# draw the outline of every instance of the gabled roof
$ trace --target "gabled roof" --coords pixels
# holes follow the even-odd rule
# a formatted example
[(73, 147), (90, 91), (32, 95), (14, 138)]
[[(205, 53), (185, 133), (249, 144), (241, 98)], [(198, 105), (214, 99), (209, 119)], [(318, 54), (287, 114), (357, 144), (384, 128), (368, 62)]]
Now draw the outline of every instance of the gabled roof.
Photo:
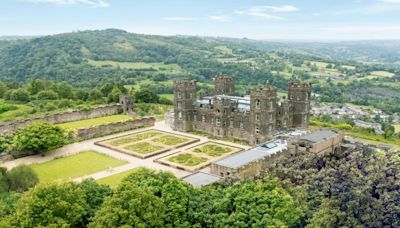
[(304, 140), (306, 140), (311, 142), (316, 143), (323, 141), (328, 138), (333, 137), (337, 135), (338, 135), (338, 133), (334, 131), (328, 130), (324, 130), (322, 131), (317, 131), (313, 133), (303, 136), (299, 139)]

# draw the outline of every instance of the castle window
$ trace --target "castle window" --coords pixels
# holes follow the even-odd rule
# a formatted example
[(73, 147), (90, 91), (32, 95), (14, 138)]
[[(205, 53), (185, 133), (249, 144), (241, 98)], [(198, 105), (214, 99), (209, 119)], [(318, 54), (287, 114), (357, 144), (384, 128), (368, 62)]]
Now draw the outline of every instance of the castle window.
[(230, 120), (230, 127), (233, 128), (234, 127), (234, 123), (233, 120)]
[(307, 116), (304, 116), (303, 122), (306, 123), (307, 123)]
[(217, 117), (216, 120), (216, 126), (221, 126), (221, 121), (220, 117)]
[(202, 115), (202, 121), (204, 124), (206, 120), (205, 115)]
[(244, 125), (243, 126), (243, 122), (240, 122), (239, 126), (240, 124), (240, 129), (243, 129)]
[(182, 120), (182, 112), (178, 112), (178, 119), (181, 120)]
[(261, 103), (259, 99), (256, 100), (256, 105), (255, 105), (257, 109), (260, 109), (261, 107)]
[(217, 112), (220, 113), (220, 109), (217, 109)]
[(197, 115), (196, 114), (193, 116), (195, 122), (196, 120), (197, 122)]
[(260, 114), (258, 113), (256, 113), (255, 117), (256, 121), (260, 121)]
[(258, 135), (260, 134), (260, 130), (259, 126), (256, 126), (255, 129), (255, 134)]
[(182, 98), (182, 96), (181, 91), (178, 91), (178, 98)]
[(182, 102), (177, 102), (177, 108), (181, 108), (182, 104)]

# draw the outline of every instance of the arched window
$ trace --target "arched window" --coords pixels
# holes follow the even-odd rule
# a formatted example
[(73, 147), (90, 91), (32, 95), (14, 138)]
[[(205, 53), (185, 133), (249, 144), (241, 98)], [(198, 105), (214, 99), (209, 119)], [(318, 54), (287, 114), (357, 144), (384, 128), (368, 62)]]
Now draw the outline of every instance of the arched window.
[(256, 99), (256, 104), (255, 105), (257, 109), (260, 109), (261, 107), (261, 103), (259, 99)]

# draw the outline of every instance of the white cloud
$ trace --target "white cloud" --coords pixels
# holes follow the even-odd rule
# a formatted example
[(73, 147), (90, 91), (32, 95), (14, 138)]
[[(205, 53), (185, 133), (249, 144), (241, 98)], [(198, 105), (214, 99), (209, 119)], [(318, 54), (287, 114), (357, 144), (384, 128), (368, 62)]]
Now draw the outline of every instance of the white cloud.
[(181, 17), (175, 16), (173, 17), (164, 17), (163, 20), (172, 21), (191, 21), (198, 20), (198, 18), (188, 17)]
[(299, 11), (299, 9), (294, 6), (290, 5), (284, 5), (282, 6), (254, 6), (244, 11), (240, 10), (235, 11), (236, 14), (242, 15), (246, 15), (250, 16), (263, 18), (268, 19), (273, 19), (280, 20), (284, 19), (283, 17), (274, 15), (274, 14), (278, 14), (294, 12)]
[(30, 2), (39, 3), (45, 3), (57, 5), (81, 5), (92, 8), (103, 8), (108, 7), (111, 5), (105, 0), (29, 0)]
[(209, 18), (207, 19), (214, 21), (229, 22), (232, 20), (232, 17), (225, 15), (212, 15), (207, 17)]

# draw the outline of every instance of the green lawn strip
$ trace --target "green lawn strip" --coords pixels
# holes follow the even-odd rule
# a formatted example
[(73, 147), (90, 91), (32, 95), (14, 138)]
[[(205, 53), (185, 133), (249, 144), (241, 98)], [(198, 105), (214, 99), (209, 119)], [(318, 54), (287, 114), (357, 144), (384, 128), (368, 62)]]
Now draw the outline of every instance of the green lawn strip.
[(88, 119), (77, 121), (70, 122), (59, 124), (56, 125), (59, 126), (65, 129), (74, 130), (91, 127), (100, 126), (98, 125), (113, 123), (127, 121), (132, 119), (132, 117), (127, 115), (113, 115), (109, 116), (99, 117), (96, 118)]
[(30, 165), (32, 168), (38, 175), (40, 182), (62, 181), (72, 179), (91, 174), (102, 171), (107, 169), (123, 165), (128, 163), (125, 161), (119, 160), (109, 156), (93, 151), (85, 151), (70, 156), (58, 158), (44, 163)]
[(191, 154), (187, 153), (182, 153), (180, 154), (172, 157), (168, 159), (169, 161), (180, 164), (186, 166), (195, 166), (205, 162), (208, 160), (207, 158), (195, 156)]
[(200, 147), (196, 148), (193, 149), (193, 152), (206, 154), (213, 157), (221, 156), (222, 155), (231, 152), (232, 150), (231, 148), (218, 145), (212, 144), (208, 144)]
[(104, 184), (108, 185), (112, 188), (116, 188), (121, 182), (124, 178), (134, 171), (134, 169), (130, 170), (119, 173), (106, 177), (96, 180), (99, 184)]
[(171, 135), (166, 135), (158, 138), (152, 139), (152, 141), (164, 144), (170, 146), (176, 145), (189, 141), (189, 139), (187, 138), (179, 137)]
[(115, 146), (119, 146), (125, 144), (126, 144), (137, 141), (141, 141), (145, 139), (153, 137), (159, 135), (163, 134), (162, 133), (154, 131), (150, 131), (152, 132), (147, 132), (135, 135), (134, 135), (128, 137), (124, 137), (109, 141), (108, 144)]
[(156, 145), (150, 144), (152, 143), (145, 142), (142, 142), (134, 144), (124, 147), (124, 149), (138, 153), (142, 154), (146, 154), (150, 153), (163, 149), (164, 147)]

